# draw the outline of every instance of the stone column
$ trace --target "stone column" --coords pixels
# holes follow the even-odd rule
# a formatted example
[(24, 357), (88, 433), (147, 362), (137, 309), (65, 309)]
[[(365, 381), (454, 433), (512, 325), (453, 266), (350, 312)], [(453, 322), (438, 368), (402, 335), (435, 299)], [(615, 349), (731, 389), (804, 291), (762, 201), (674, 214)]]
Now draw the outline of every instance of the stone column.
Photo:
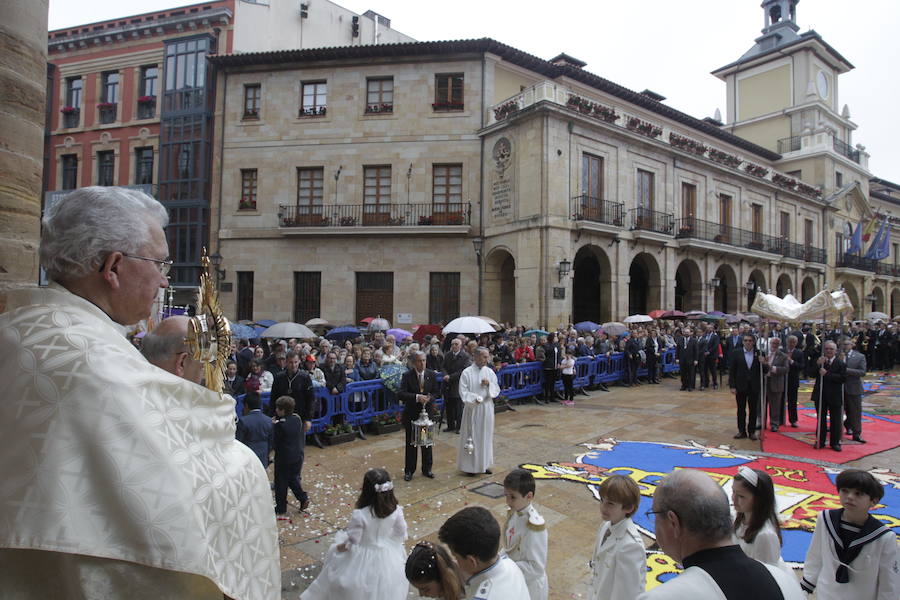
[(0, 313), (16, 307), (9, 301), (9, 293), (16, 289), (37, 284), (38, 260), (37, 253), (40, 231), (47, 67), (48, 0), (0, 0), (0, 14), (5, 15), (0, 24), (0, 102), (0, 212)]

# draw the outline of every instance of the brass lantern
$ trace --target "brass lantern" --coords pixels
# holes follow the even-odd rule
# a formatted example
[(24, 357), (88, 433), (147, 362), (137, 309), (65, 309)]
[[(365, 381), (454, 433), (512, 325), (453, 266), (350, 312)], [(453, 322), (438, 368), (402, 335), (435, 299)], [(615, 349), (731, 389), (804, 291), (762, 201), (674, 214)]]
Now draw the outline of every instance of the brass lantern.
[(435, 429), (435, 422), (430, 419), (423, 404), (422, 410), (418, 418), (411, 423), (414, 433), (411, 445), (418, 447), (431, 447), (434, 445)]

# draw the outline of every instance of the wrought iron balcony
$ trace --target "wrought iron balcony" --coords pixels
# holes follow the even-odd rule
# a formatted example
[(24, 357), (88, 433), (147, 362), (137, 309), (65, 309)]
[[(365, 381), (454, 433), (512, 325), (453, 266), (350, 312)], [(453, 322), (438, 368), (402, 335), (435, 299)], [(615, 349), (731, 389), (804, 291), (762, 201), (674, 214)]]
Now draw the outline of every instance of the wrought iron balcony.
[(673, 214), (654, 211), (644, 207), (639, 207), (634, 209), (629, 210), (631, 227), (632, 230), (647, 230), (669, 235), (673, 234), (675, 220)]
[(739, 228), (732, 227), (692, 217), (688, 217), (676, 220), (676, 238), (691, 238), (743, 248), (777, 254), (782, 254), (783, 239)]
[(826, 263), (826, 255), (823, 249), (811, 246), (788, 241), (782, 238), (779, 238), (781, 246), (781, 253), (783, 257), (824, 264)]
[(75, 108), (67, 107), (66, 112), (63, 112), (62, 122), (63, 121), (62, 127), (67, 128), (73, 128), (78, 127), (80, 120), (80, 108)]
[(410, 204), (372, 204), (316, 206), (279, 205), (279, 223), (281, 227), (330, 227), (439, 226), (470, 225), (471, 209), (470, 203), (458, 203), (442, 204), (426, 203)]
[(876, 273), (880, 275), (886, 275), (894, 277), (900, 277), (900, 265), (886, 264), (880, 261), (876, 262)]
[(836, 268), (849, 268), (866, 271), (875, 272), (877, 267), (878, 261), (851, 254), (844, 254), (837, 259)]
[(793, 136), (791, 137), (783, 138), (778, 140), (778, 152), (782, 154), (795, 151), (799, 151), (801, 148), (801, 136)]
[(587, 195), (582, 194), (571, 199), (571, 209), (570, 213), (573, 219), (597, 222), (615, 226), (622, 227), (624, 223), (624, 205), (620, 203), (611, 202)]
[(116, 122), (117, 112), (117, 104), (106, 102), (98, 105), (99, 117), (99, 124), (108, 124)]
[(833, 145), (834, 149), (837, 153), (842, 155), (857, 163), (860, 163), (860, 151), (855, 149), (851, 146), (835, 137), (833, 140)]

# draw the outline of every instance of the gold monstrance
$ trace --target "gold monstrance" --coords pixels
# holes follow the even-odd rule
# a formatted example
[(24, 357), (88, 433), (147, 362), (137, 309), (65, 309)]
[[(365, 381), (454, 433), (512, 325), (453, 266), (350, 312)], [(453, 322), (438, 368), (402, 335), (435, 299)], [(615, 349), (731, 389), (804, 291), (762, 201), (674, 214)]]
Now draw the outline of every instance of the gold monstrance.
[(205, 246), (201, 254), (201, 264), (202, 268), (196, 306), (195, 316), (191, 317), (188, 327), (186, 343), (193, 359), (203, 362), (206, 388), (218, 393), (222, 393), (226, 362), (230, 354), (231, 342), (231, 334), (230, 325), (219, 304), (216, 285), (209, 272), (210, 262)]

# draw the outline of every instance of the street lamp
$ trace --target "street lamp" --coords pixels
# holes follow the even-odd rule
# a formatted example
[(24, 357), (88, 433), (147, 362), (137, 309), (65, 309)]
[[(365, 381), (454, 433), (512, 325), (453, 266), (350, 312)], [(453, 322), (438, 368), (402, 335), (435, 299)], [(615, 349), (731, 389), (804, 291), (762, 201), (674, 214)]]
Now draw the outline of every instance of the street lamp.
[(217, 283), (225, 279), (226, 277), (226, 270), (219, 268), (222, 263), (223, 258), (220, 253), (217, 251), (209, 257), (210, 261), (214, 268), (216, 272), (217, 278)]
[(481, 237), (476, 237), (472, 239), (473, 246), (476, 254), (478, 265), (481, 265), (482, 255), (484, 241)]
[(709, 289), (714, 290), (718, 288), (721, 282), (720, 278), (716, 277), (712, 277), (714, 278), (711, 278), (707, 285), (708, 285)]
[(560, 261), (558, 265), (559, 281), (561, 282), (564, 277), (569, 274), (571, 267), (571, 262), (565, 258)]

